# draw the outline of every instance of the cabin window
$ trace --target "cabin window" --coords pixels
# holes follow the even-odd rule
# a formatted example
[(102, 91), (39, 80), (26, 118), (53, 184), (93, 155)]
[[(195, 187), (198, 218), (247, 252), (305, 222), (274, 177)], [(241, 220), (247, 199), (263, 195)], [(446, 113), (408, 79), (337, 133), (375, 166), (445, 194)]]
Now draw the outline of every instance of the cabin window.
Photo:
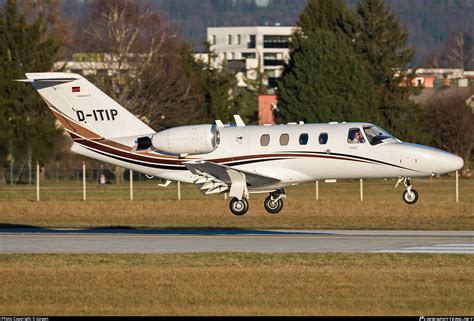
[(319, 140), (318, 138), (319, 144), (324, 145), (327, 143), (328, 139), (328, 134), (326, 133), (321, 133), (319, 136)]
[(354, 144), (365, 143), (365, 140), (360, 129), (358, 128), (352, 128), (350, 129), (349, 129), (347, 141), (350, 144)]
[(287, 134), (282, 134), (280, 137), (280, 145), (284, 146), (288, 145), (289, 141), (289, 135)]
[(265, 134), (261, 136), (260, 141), (261, 146), (268, 146), (270, 141), (270, 135), (266, 134)]
[(299, 141), (300, 145), (307, 145), (309, 138), (308, 134), (306, 133), (302, 133), (299, 138)]

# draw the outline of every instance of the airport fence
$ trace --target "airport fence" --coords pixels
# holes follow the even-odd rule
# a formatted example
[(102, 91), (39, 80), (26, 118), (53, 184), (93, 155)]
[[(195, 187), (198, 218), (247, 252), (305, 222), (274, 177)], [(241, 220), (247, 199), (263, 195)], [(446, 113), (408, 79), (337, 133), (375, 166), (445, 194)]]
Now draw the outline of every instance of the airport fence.
[[(197, 199), (205, 197), (194, 184), (187, 184), (176, 182), (167, 185), (165, 180), (149, 177), (144, 174), (117, 167), (97, 166), (88, 166), (84, 163), (79, 167), (66, 167), (59, 163), (47, 166), (41, 166), (37, 163), (27, 164), (20, 166), (0, 167), (0, 200), (84, 200), (144, 200), (173, 199), (177, 200), (188, 199)], [(318, 200), (327, 198), (328, 192), (341, 194), (341, 198), (348, 191), (362, 201), (374, 199), (371, 195), (385, 188), (386, 194), (393, 193), (393, 184), (385, 183), (374, 186), (373, 180), (352, 180), (345, 183), (339, 183), (338, 188), (328, 188), (325, 181), (316, 181), (312, 184), (305, 184), (306, 187), (297, 193), (297, 197)], [(431, 188), (438, 191), (439, 195), (448, 194), (447, 197), (457, 202), (461, 201), (458, 174), (453, 177), (445, 177), (439, 180), (434, 178)], [(474, 180), (463, 180), (464, 195), (461, 200), (473, 202)], [(228, 194), (218, 195), (208, 195), (212, 198), (222, 198), (227, 199)], [(445, 188), (446, 192), (440, 193), (441, 188)]]

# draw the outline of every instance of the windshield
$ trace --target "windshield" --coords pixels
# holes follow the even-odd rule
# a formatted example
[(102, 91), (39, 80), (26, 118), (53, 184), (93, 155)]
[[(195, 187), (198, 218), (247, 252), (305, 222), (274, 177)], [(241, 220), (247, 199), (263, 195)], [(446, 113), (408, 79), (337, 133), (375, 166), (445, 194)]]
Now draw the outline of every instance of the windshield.
[(382, 143), (383, 140), (389, 138), (393, 138), (392, 136), (382, 129), (374, 125), (370, 126), (364, 126), (363, 128), (368, 140), (371, 145), (376, 145)]

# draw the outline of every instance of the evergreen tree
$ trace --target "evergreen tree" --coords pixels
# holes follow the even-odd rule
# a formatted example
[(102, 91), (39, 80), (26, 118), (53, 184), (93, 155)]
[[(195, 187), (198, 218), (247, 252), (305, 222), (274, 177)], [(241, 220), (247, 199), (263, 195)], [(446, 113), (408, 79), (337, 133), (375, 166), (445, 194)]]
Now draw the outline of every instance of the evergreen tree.
[(338, 34), (338, 36), (344, 35), (350, 38), (354, 33), (355, 22), (353, 13), (348, 9), (343, 0), (310, 0), (301, 14), (298, 21), (297, 26), (301, 28), (304, 35), (310, 37), (312, 33), (316, 32), (319, 29), (323, 29)]
[(226, 66), (223, 66), (222, 70), (218, 70), (213, 68), (212, 64), (215, 58), (215, 54), (210, 48), (210, 44), (206, 42), (207, 54), (209, 58), (206, 63), (197, 61), (191, 56), (187, 61), (187, 67), (188, 73), (195, 75), (198, 85), (199, 83), (203, 106), (200, 109), (200, 120), (204, 123), (211, 123), (218, 119), (226, 123), (233, 121), (233, 114), (239, 114), (245, 122), (253, 123), (257, 118), (257, 93), (250, 89), (238, 87), (235, 74), (226, 71)]
[[(398, 17), (389, 9), (385, 7), (383, 0), (360, 0), (356, 5), (357, 24), (356, 27), (357, 36), (355, 38), (354, 46), (357, 53), (361, 55), (369, 64), (368, 70), (373, 78), (376, 85), (390, 91), (395, 91), (401, 88), (399, 85), (402, 79), (405, 75), (404, 71), (413, 58), (414, 52), (414, 48), (406, 48), (406, 43), (408, 35), (402, 28)], [(402, 71), (398, 77), (394, 76), (397, 71)]]
[(318, 29), (309, 36), (300, 38), (299, 46), (291, 51), (289, 63), (285, 67), (282, 79), (278, 83), (279, 110), (284, 121), (296, 121), (303, 120), (309, 122), (348, 121), (370, 121), (377, 122), (377, 99), (372, 80), (364, 65), (355, 53), (349, 43), (343, 38), (338, 37), (334, 32)]
[(408, 100), (408, 96), (415, 93), (415, 89), (411, 85), (411, 75), (407, 74), (407, 68), (413, 57), (414, 53), (414, 48), (405, 48), (408, 35), (402, 28), (398, 17), (388, 8), (384, 4), (384, 0), (359, 0), (355, 8), (357, 23), (355, 27), (356, 33), (354, 44), (354, 49), (366, 62), (368, 71), (373, 78), (379, 98), (379, 107), (382, 118), (380, 124), (399, 138), (419, 142), (426, 142), (426, 136), (423, 135), (421, 121), (422, 114), (417, 105)]
[(30, 156), (34, 159), (44, 162), (53, 157), (56, 145), (61, 131), (56, 128), (54, 118), (39, 96), (32, 87), (21, 83), (13, 82), (14, 79), (24, 78), (24, 72), (47, 71), (51, 69), (54, 57), (58, 50), (58, 45), (55, 40), (45, 35), (45, 29), (41, 17), (31, 24), (27, 24), (23, 15), (17, 12), (16, 0), (7, 0), (0, 15), (0, 147), (0, 162), (5, 162), (7, 155), (13, 152), (13, 157), (18, 160)]

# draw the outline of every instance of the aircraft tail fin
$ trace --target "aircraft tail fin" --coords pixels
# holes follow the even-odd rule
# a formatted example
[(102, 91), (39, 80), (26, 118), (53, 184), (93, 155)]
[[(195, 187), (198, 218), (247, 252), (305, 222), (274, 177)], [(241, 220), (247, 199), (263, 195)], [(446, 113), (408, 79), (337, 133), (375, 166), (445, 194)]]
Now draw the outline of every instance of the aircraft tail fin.
[(91, 139), (109, 139), (117, 137), (147, 135), (156, 132), (82, 76), (74, 73), (66, 73), (50, 72), (48, 73), (26, 73), (27, 80), (19, 80), (22, 81), (31, 82), (34, 87), (40, 94), (54, 114), (66, 129), (73, 137)]

